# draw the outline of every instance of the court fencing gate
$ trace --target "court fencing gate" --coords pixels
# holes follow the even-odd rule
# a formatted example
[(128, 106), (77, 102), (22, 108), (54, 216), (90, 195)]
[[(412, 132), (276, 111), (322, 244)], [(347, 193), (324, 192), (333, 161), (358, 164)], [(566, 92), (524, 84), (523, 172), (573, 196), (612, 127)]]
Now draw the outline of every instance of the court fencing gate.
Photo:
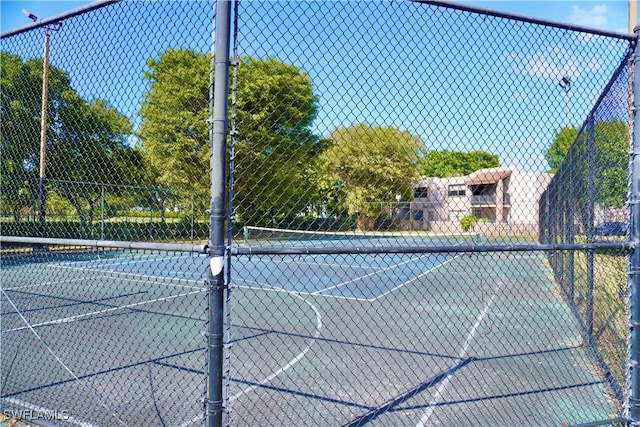
[(102, 1), (1, 35), (1, 323), (0, 374), (2, 417), (59, 425), (538, 425), (640, 425), (638, 250), (640, 240), (638, 112), (637, 36), (553, 23), (440, 1), (310, 2), (224, 2)]

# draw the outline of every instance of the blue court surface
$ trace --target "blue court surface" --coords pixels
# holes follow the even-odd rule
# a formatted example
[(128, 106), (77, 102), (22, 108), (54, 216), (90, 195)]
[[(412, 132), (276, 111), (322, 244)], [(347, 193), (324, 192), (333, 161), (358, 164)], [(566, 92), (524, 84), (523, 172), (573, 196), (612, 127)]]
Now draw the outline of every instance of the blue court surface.
[[(437, 254), (433, 255), (407, 254), (392, 254), (381, 256), (367, 255), (350, 255), (337, 260), (331, 255), (281, 256), (265, 257), (251, 257), (241, 261), (243, 267), (235, 270), (232, 265), (231, 286), (261, 289), (279, 289), (307, 294), (370, 300), (378, 298), (428, 273), (453, 259), (457, 254)], [(131, 258), (123, 254), (117, 256), (90, 260), (62, 262), (55, 264), (55, 268), (91, 273), (113, 273), (134, 275), (156, 279), (202, 281), (207, 277), (207, 258), (201, 255), (184, 254), (170, 255), (144, 255)]]

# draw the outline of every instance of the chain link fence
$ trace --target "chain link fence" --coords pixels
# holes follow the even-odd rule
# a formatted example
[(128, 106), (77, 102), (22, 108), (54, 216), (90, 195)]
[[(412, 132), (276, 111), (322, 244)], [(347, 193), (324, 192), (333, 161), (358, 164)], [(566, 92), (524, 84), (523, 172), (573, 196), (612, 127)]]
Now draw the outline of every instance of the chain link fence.
[(586, 243), (594, 247), (583, 251), (557, 251), (549, 253), (549, 260), (557, 282), (562, 288), (568, 302), (580, 321), (586, 340), (598, 349), (604, 371), (618, 392), (625, 379), (626, 344), (628, 337), (626, 250), (607, 247), (598, 243), (624, 242), (628, 237), (628, 212), (625, 206), (627, 195), (629, 136), (629, 59), (625, 58), (593, 109), (587, 116), (550, 184), (540, 200), (541, 206), (540, 224), (542, 228), (541, 238), (544, 243), (567, 244)]
[[(154, 77), (153, 61), (164, 52), (183, 45), (201, 53), (210, 50), (214, 4), (205, 2), (102, 2), (70, 15), (33, 25), (30, 30), (1, 37), (1, 81), (0, 224), (2, 237), (1, 352), (0, 377), (2, 416), (51, 425), (179, 425), (204, 419), (207, 361), (203, 335), (207, 328), (206, 258), (201, 247), (209, 238), (208, 190), (194, 184), (196, 177), (208, 175), (208, 167), (196, 162), (197, 154), (185, 151), (195, 136), (194, 128), (207, 130), (206, 118), (189, 126), (181, 119), (178, 106), (158, 105), (149, 93), (160, 84)], [(181, 153), (193, 167), (188, 173), (180, 172), (181, 187), (162, 180), (156, 166), (176, 160), (173, 154), (153, 149), (145, 119), (166, 106), (183, 125), (183, 139), (173, 153)], [(42, 109), (43, 82), (46, 88), (46, 109)], [(199, 104), (207, 106), (206, 92)]]
[(629, 178), (634, 37), (543, 22), (444, 2), (293, 2), (107, 1), (3, 35), (0, 40), (2, 99), (0, 223), (2, 264), (0, 381), (3, 414), (9, 418), (46, 419), (57, 425), (419, 425), (616, 425), (638, 418), (634, 385), (633, 290), (627, 255), (634, 252), (630, 214), (634, 189)]

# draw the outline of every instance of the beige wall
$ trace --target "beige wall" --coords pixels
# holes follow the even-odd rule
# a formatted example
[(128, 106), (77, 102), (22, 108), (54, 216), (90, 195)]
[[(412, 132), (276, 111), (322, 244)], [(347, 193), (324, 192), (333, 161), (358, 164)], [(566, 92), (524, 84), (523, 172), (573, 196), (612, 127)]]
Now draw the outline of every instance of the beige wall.
[(509, 219), (511, 223), (522, 224), (538, 224), (539, 208), (538, 209), (540, 197), (547, 187), (553, 175), (544, 173), (523, 173), (515, 169), (512, 175), (510, 183), (511, 207), (509, 215)]
[[(497, 204), (496, 208), (501, 210), (501, 221), (489, 224), (477, 224), (475, 229), (491, 234), (519, 233), (518, 234), (534, 235), (538, 233), (539, 198), (547, 187), (553, 175), (542, 173), (525, 173), (514, 167), (510, 175), (497, 187), (503, 187), (504, 194), (510, 194), (510, 205)], [(467, 187), (465, 196), (448, 196), (449, 185), (464, 184), (466, 177), (454, 177), (452, 178), (423, 178), (422, 183), (428, 190), (428, 199), (416, 199), (412, 204), (412, 210), (420, 209), (424, 210), (422, 223), (415, 221), (410, 225), (414, 228), (421, 228), (441, 232), (449, 232), (460, 231), (459, 217), (472, 213), (471, 198), (471, 189)], [(492, 219), (500, 219), (500, 215), (496, 215), (495, 212), (488, 216)]]

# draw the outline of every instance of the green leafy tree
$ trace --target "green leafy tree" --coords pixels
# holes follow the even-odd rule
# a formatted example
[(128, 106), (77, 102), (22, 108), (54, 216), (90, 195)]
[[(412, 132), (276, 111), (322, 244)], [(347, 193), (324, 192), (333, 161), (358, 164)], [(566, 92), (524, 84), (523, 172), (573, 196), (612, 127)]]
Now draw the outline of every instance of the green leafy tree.
[(629, 128), (624, 121), (616, 119), (609, 121), (596, 122), (594, 129), (595, 145), (596, 149), (595, 160), (595, 175), (594, 179), (596, 198), (596, 202), (602, 206), (619, 208), (623, 206), (627, 192), (628, 159), (629, 145)]
[[(51, 184), (50, 188), (68, 201), (75, 209), (80, 220), (85, 223), (92, 221), (102, 191), (99, 184), (106, 183), (128, 184), (139, 183), (142, 175), (140, 151), (126, 143), (132, 130), (129, 120), (105, 102), (97, 99), (86, 101), (73, 90), (67, 72), (50, 65), (49, 72), (47, 146), (46, 161), (46, 177)], [(30, 59), (24, 62), (19, 56), (0, 51), (2, 66), (2, 95), (0, 108), (2, 112), (2, 191), (3, 205), (8, 204), (15, 214), (23, 209), (26, 204), (34, 205), (37, 192), (36, 179), (39, 175), (40, 117), (41, 113), (40, 98), (42, 83), (42, 59)]]
[(412, 185), (421, 174), (418, 166), (420, 151), (424, 144), (419, 137), (392, 127), (372, 126), (364, 124), (358, 124), (345, 128), (338, 129), (331, 135), (329, 147), (321, 154), (319, 169), (324, 181), (323, 187), (329, 190), (330, 197), (338, 202), (339, 207), (349, 214), (359, 213), (363, 218), (375, 218), (381, 215), (384, 209), (396, 202), (396, 194), (400, 194), (404, 200), (410, 200), (412, 196)]
[(0, 198), (3, 212), (11, 212), (17, 221), (22, 213), (33, 205), (35, 186), (33, 179), (38, 176), (36, 155), (38, 151), (39, 137), (39, 121), (37, 115), (40, 111), (39, 98), (33, 95), (38, 86), (38, 78), (37, 74), (32, 73), (30, 67), (24, 64), (19, 56), (0, 51), (0, 65), (2, 71), (0, 75), (0, 104), (2, 132), (0, 132), (0, 166)]
[[(627, 188), (629, 129), (624, 121), (617, 119), (606, 121), (599, 121), (595, 123), (593, 132), (594, 144), (594, 176), (595, 202), (604, 207), (622, 207), (626, 196)], [(589, 166), (588, 161), (588, 130), (584, 129), (579, 135), (574, 128), (563, 128), (556, 134), (547, 151), (546, 157), (553, 172), (557, 172), (571, 150), (571, 165), (576, 180), (575, 185), (583, 190), (581, 204), (586, 204)]]
[(545, 157), (550, 167), (550, 173), (554, 173), (557, 171), (565, 157), (571, 145), (575, 141), (577, 134), (577, 129), (573, 127), (563, 127), (557, 132), (546, 153)]
[[(309, 76), (294, 65), (286, 64), (275, 58), (259, 59), (244, 57), (239, 60), (237, 79), (237, 134), (234, 162), (234, 201), (236, 213), (240, 220), (254, 224), (267, 224), (282, 221), (286, 216), (301, 212), (314, 196), (308, 168), (321, 149), (319, 138), (311, 133), (310, 127), (317, 113), (317, 102)], [(156, 59), (148, 59), (145, 76), (149, 81), (149, 89), (145, 95), (141, 112), (142, 120), (140, 134), (146, 157), (156, 174), (158, 183), (177, 191), (195, 191), (197, 195), (197, 209), (202, 211), (208, 207), (209, 169), (208, 125), (209, 55), (184, 49), (167, 49)]]
[(499, 160), (498, 155), (492, 154), (485, 151), (477, 150), (468, 152), (464, 152), (444, 150), (434, 150), (425, 152), (423, 157), (420, 162), (422, 176), (444, 178), (458, 176), (465, 176), (478, 170), (486, 168), (499, 167)]

